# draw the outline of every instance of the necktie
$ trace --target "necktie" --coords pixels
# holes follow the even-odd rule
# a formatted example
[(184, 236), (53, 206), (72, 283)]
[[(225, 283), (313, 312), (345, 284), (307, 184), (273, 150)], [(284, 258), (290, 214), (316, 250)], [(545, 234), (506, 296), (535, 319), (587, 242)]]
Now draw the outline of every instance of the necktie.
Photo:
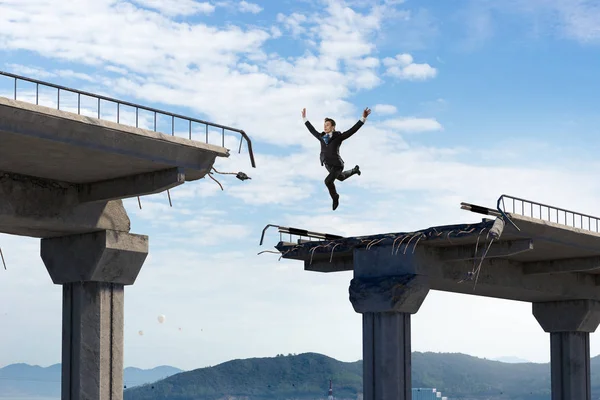
[(326, 144), (328, 144), (328, 143), (330, 139), (329, 135), (325, 134), (327, 135), (323, 135), (325, 136), (323, 137)]

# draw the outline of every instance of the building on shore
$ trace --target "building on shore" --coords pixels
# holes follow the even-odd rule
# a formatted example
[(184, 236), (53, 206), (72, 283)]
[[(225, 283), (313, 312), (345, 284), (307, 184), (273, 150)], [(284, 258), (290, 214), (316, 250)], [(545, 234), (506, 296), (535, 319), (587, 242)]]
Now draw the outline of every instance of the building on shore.
[(442, 396), (442, 392), (438, 392), (436, 388), (412, 388), (412, 400), (452, 400), (445, 396)]

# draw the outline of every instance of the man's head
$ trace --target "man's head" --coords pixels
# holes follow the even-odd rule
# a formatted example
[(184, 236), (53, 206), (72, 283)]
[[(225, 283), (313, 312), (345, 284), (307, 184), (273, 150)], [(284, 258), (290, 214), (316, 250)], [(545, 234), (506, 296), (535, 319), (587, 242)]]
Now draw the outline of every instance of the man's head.
[(329, 133), (335, 130), (335, 128), (336, 124), (334, 120), (330, 118), (325, 118), (324, 123), (324, 131), (325, 133)]

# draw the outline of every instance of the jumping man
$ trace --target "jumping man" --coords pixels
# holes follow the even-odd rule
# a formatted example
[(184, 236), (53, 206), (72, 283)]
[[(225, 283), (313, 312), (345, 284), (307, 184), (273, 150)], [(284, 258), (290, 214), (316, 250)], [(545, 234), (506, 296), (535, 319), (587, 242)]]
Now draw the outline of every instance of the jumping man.
[(331, 197), (333, 201), (333, 211), (339, 206), (339, 195), (336, 191), (334, 181), (336, 179), (343, 181), (355, 174), (361, 174), (358, 164), (353, 169), (344, 171), (344, 162), (340, 156), (339, 149), (343, 141), (347, 139), (355, 133), (362, 127), (371, 111), (367, 106), (363, 112), (362, 118), (352, 127), (348, 130), (344, 132), (335, 131), (336, 124), (334, 120), (330, 118), (325, 118), (324, 123), (324, 132), (319, 133), (306, 118), (306, 107), (302, 111), (302, 117), (305, 124), (311, 134), (321, 142), (321, 150), (320, 157), (321, 165), (324, 165), (329, 173), (324, 182), (329, 191)]

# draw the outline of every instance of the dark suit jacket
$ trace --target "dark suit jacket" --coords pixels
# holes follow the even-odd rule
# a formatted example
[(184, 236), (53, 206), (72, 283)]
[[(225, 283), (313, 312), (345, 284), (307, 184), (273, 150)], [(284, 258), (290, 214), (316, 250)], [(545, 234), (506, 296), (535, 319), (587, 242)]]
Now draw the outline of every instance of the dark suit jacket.
[(339, 149), (343, 141), (349, 138), (361, 128), (364, 124), (360, 119), (355, 125), (345, 132), (334, 131), (328, 144), (325, 143), (323, 136), (325, 136), (325, 132), (318, 132), (309, 121), (306, 121), (305, 125), (313, 136), (319, 140), (321, 144), (320, 160), (322, 165), (325, 164), (332, 166), (344, 166), (344, 162), (339, 153)]

